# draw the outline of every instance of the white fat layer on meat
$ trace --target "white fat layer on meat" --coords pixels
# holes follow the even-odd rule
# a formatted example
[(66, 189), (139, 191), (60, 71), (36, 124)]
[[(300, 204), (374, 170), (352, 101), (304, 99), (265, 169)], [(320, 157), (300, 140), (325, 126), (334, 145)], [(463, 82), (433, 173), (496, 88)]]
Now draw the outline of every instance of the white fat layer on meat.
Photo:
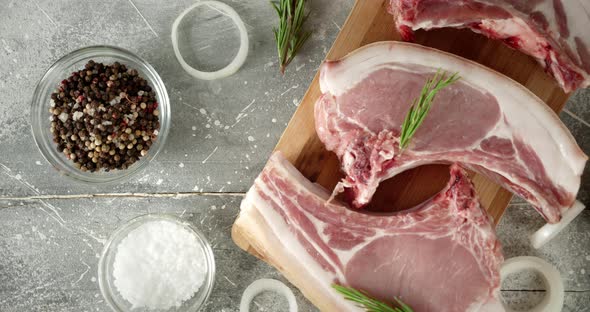
[[(562, 73), (561, 73), (559, 64), (557, 62), (557, 54), (553, 51), (548, 52), (548, 56), (551, 60), (550, 70), (552, 71), (553, 76), (559, 84), (564, 84), (565, 82), (565, 78)], [(539, 59), (539, 63), (543, 64), (545, 63), (540, 60)]]
[[(586, 0), (560, 0), (563, 6), (567, 20), (567, 24), (569, 32), (569, 38), (564, 38), (559, 35), (558, 23), (557, 22), (556, 13), (553, 6), (553, 1), (546, 0), (537, 4), (535, 11), (543, 12), (550, 26), (550, 30), (554, 36), (566, 40), (573, 51), (576, 51), (575, 37), (579, 37), (590, 49), (590, 38), (588, 35), (588, 25), (590, 25), (590, 2)], [(580, 60), (580, 55), (576, 53), (575, 56)], [(586, 73), (585, 78), (589, 77), (588, 73)]]
[[(268, 206), (268, 203), (257, 195), (255, 188), (259, 186), (254, 185), (242, 202), (240, 214), (240, 221), (250, 226), (248, 230), (258, 241), (265, 241), (267, 233), (258, 227), (260, 226), (250, 214), (259, 213), (265, 220), (267, 225), (274, 235), (274, 237), (280, 241), (281, 246), (276, 246), (269, 244), (263, 247), (268, 249), (272, 247), (271, 253), (274, 258), (279, 253), (285, 254), (282, 259), (289, 259), (292, 263), (296, 263), (301, 269), (296, 274), (307, 274), (306, 281), (309, 285), (313, 285), (313, 292), (321, 292), (323, 297), (346, 311), (362, 311), (347, 301), (343, 300), (341, 296), (331, 288), (331, 283), (325, 283), (341, 277), (333, 274), (322, 269), (316, 261), (307, 252), (292, 233), (289, 230), (289, 226), (278, 213)], [(282, 262), (286, 270), (293, 265)]]
[[(341, 280), (345, 280), (344, 272), (341, 271), (346, 269), (346, 265), (350, 259), (356, 252), (361, 249), (373, 240), (379, 237), (385, 236), (382, 230), (373, 237), (366, 237), (365, 244), (360, 244), (351, 250), (343, 250), (335, 249), (331, 250), (338, 256), (343, 266), (342, 270), (335, 264), (309, 236), (307, 232), (297, 225), (291, 224), (298, 232), (303, 234), (307, 240), (322, 257), (325, 261), (329, 262), (338, 273), (335, 277)], [(322, 241), (327, 242), (330, 240), (330, 235), (326, 235), (324, 231), (327, 225), (327, 224), (319, 220), (314, 216), (300, 208), (300, 210), (312, 223), (316, 232), (322, 239)], [(281, 162), (282, 166), (274, 166), (275, 170), (280, 173), (280, 176), (288, 180), (293, 180), (298, 181), (302, 179), (293, 179), (293, 174), (289, 171), (287, 166), (292, 167), (291, 163), (287, 164)], [(264, 183), (257, 181), (255, 185), (275, 202), (281, 203), (282, 199), (277, 197), (268, 189)], [(282, 222), (282, 217), (273, 210), (272, 214), (276, 217), (267, 219), (268, 222), (274, 230), (275, 224), (281, 223), (275, 219), (275, 218), (280, 218)], [(289, 198), (292, 204), (299, 206), (297, 202), (292, 201), (290, 196)], [(288, 229), (288, 226), (280, 227), (279, 225), (279, 230), (284, 229)], [(320, 201), (325, 201), (325, 198), (319, 196)], [(268, 163), (273, 164), (276, 157)], [(287, 246), (291, 246), (292, 242), (288, 242)], [(315, 266), (320, 270), (322, 270), (320, 266)], [(295, 176), (300, 175), (298, 171)], [(301, 246), (304, 253), (305, 249)], [(268, 208), (268, 210), (272, 210), (272, 208)], [(262, 213), (266, 217), (266, 213)], [(296, 240), (294, 236), (292, 240)], [(291, 190), (295, 192), (296, 190)]]
[[(403, 172), (414, 168), (419, 167), (424, 165), (433, 164), (433, 161), (425, 158), (416, 157), (414, 161), (410, 161), (406, 162), (401, 166), (395, 167), (395, 170), (388, 171), (388, 175), (382, 179), (385, 180), (393, 177)], [(494, 167), (494, 163), (488, 163), (483, 165), (486, 169), (500, 175), (510, 179), (512, 181), (517, 185), (524, 185), (525, 181), (521, 181), (524, 183), (518, 183), (521, 182), (518, 178), (517, 180), (510, 172), (503, 171), (501, 167)], [(542, 195), (532, 189), (528, 190), (535, 199), (536, 203), (539, 207), (546, 207), (549, 205)], [(369, 198), (370, 194), (366, 196), (363, 196), (363, 198)], [(519, 164), (523, 161), (519, 159)]]
[[(259, 211), (264, 217), (272, 230), (276, 233), (278, 238), (280, 239), (284, 246), (291, 246), (298, 245), (297, 252), (292, 252), (293, 256), (299, 258), (300, 255), (306, 255), (302, 257), (303, 262), (309, 265), (314, 264), (315, 268), (313, 272), (326, 274), (312, 257), (307, 254), (304, 247), (300, 244), (298, 239), (293, 235), (289, 233), (291, 227), (303, 236), (307, 242), (311, 244), (321, 257), (333, 267), (337, 274), (331, 277), (334, 277), (343, 280), (344, 276), (341, 270), (326, 254), (309, 235), (308, 231), (300, 227), (300, 225), (295, 223), (286, 224), (280, 214), (270, 207), (264, 209), (259, 209)], [(284, 199), (276, 197), (272, 191), (268, 189), (264, 183), (256, 183), (256, 187), (262, 192), (271, 198), (272, 200), (280, 205)], [(254, 194), (254, 198), (257, 199), (256, 203), (262, 207), (266, 207), (267, 204), (258, 196)], [(313, 225), (317, 232), (322, 233), (318, 231), (317, 222)], [(285, 214), (289, 214), (286, 210)], [(293, 204), (297, 205), (296, 203), (292, 202)]]
[[(379, 181), (388, 179), (410, 169), (424, 165), (433, 163), (433, 159), (428, 158), (430, 151), (418, 152), (413, 151), (414, 156), (411, 161), (407, 161), (400, 165), (391, 169), (386, 176), (378, 180), (375, 178), (373, 188), (369, 187), (363, 190), (373, 190), (377, 188)], [(494, 128), (489, 132), (487, 136), (476, 142), (468, 148), (462, 148), (456, 151), (470, 150), (474, 151), (480, 149), (482, 141), (490, 137), (494, 136), (508, 140), (514, 143), (514, 138), (512, 134), (512, 130), (501, 118)], [(486, 169), (510, 180), (516, 185), (525, 185), (529, 181), (523, 180), (501, 166), (494, 162), (477, 163)], [(542, 209), (550, 206), (548, 202), (543, 198), (545, 197), (534, 189), (528, 189), (528, 192), (532, 195), (532, 199), (529, 199), (534, 205)], [(346, 145), (346, 151), (343, 155), (342, 162), (344, 167), (351, 167), (355, 160), (354, 152), (357, 148), (353, 145)], [(515, 157), (514, 162), (520, 165), (523, 170), (527, 171), (528, 176), (534, 176), (535, 173), (530, 171), (531, 170), (522, 157)], [(374, 193), (366, 191), (358, 194), (359, 201), (364, 202), (368, 202)], [(457, 158), (456, 161), (467, 164), (473, 160), (466, 156), (464, 160)], [(561, 207), (561, 212), (565, 211), (567, 207)], [(393, 153), (390, 154), (391, 158), (393, 158)], [(351, 185), (344, 185), (350, 188)]]
[(524, 20), (518, 17), (512, 17), (514, 18), (502, 19), (492, 19), (482, 20), (480, 24), (484, 29), (493, 29), (499, 38), (509, 38), (517, 35), (521, 43), (520, 49), (525, 51), (532, 56), (538, 58), (545, 58), (545, 48), (548, 44), (547, 40), (535, 33)]
[[(570, 36), (566, 38), (560, 35), (557, 13), (554, 7), (554, 1), (546, 0), (537, 3), (532, 12), (540, 12), (547, 21), (549, 26), (548, 33), (554, 43), (550, 45), (554, 47), (555, 41), (564, 40), (573, 52), (571, 56), (575, 57), (574, 63), (581, 63), (582, 56), (577, 52), (576, 37), (581, 39), (586, 46), (590, 48), (590, 38), (587, 34), (590, 23), (590, 2), (586, 0), (559, 0), (563, 7)], [(544, 66), (544, 62), (547, 52), (543, 47), (551, 44), (528, 25), (526, 21), (531, 18), (528, 14), (515, 10), (509, 1), (502, 2), (494, 1), (464, 1), (471, 3), (476, 2), (496, 7), (498, 6), (511, 13), (515, 17), (507, 19), (487, 19), (480, 21), (484, 27), (493, 29), (499, 38), (504, 38), (516, 36), (525, 43), (525, 46), (519, 49), (535, 57), (539, 63)], [(409, 21), (400, 19), (398, 22), (414, 30), (448, 27), (460, 28), (469, 26), (464, 23), (449, 23), (446, 19)], [(557, 64), (557, 56), (555, 51), (550, 51), (548, 56), (553, 62), (551, 70), (559, 84), (564, 85), (564, 78)], [(590, 86), (590, 73), (573, 63), (569, 66), (578, 68), (577, 72), (585, 78), (581, 88)], [(474, 22), (469, 19), (469, 23)]]
[[(497, 300), (485, 301), (489, 298), (482, 298), (482, 299), (474, 301), (467, 309), (465, 312), (496, 312), (505, 311), (505, 309), (501, 302), (502, 301)], [(500, 297), (499, 293), (495, 295)]]
[(424, 29), (426, 30), (434, 28), (449, 27), (461, 27), (465, 24), (461, 23), (448, 23), (446, 19), (442, 19), (435, 22), (434, 20), (424, 20), (420, 22), (416, 23), (410, 23), (406, 21), (404, 21), (401, 23), (415, 30)]
[[(395, 228), (391, 227), (386, 229), (374, 228), (375, 234), (371, 236), (364, 236), (364, 242), (358, 244), (352, 248), (347, 250), (337, 249), (332, 250), (339, 258), (345, 269), (347, 264), (358, 252), (377, 239), (391, 236), (404, 235), (409, 235), (418, 236), (433, 240), (445, 237), (450, 236), (452, 240), (460, 242), (461, 230), (450, 222), (440, 226), (438, 231), (416, 231), (411, 229), (416, 226), (416, 221), (400, 212), (396, 217), (401, 218), (407, 217), (413, 221), (398, 223)], [(298, 171), (289, 170), (294, 167), (289, 163), (285, 163), (284, 159), (280, 159), (282, 165), (273, 167), (281, 172), (280, 176), (287, 180), (300, 181), (305, 180)], [(321, 237), (324, 242), (330, 241), (330, 235), (324, 234), (324, 230), (327, 224), (319, 220), (311, 214), (302, 210), (303, 213), (312, 221), (317, 234)], [(468, 232), (472, 233), (471, 237), (479, 237), (484, 239), (484, 241), (491, 239), (494, 234), (489, 228), (473, 226), (470, 223)], [(477, 259), (478, 257), (475, 250), (478, 246), (477, 242), (470, 244), (461, 244)], [(437, 223), (435, 214), (427, 214), (420, 223)], [(480, 271), (486, 276), (487, 268), (483, 262), (479, 262)], [(340, 214), (348, 216), (357, 212), (346, 210)], [(453, 201), (454, 209), (448, 208), (447, 209), (456, 211), (460, 210)], [(274, 155), (269, 164), (280, 158)], [(316, 244), (313, 244), (317, 251), (323, 254)], [(271, 195), (270, 191), (265, 187), (265, 194)], [(271, 196), (276, 202), (280, 202), (279, 198)], [(319, 200), (325, 200), (325, 196), (320, 196)], [(341, 278), (344, 280), (343, 271)], [(325, 256), (323, 258), (330, 262)], [(429, 209), (432, 207), (428, 207), (424, 209)], [(297, 228), (301, 231), (304, 229)]]
[[(497, 137), (510, 140), (513, 144), (515, 146), (514, 138), (511, 127), (505, 123), (502, 117), (501, 119), (496, 125), (494, 129), (490, 132), (489, 136), (497, 136)], [(525, 185), (527, 181), (521, 181), (524, 183), (519, 183), (520, 181), (512, 172), (504, 170), (505, 168), (501, 166), (497, 166), (494, 162), (489, 162), (482, 166), (491, 171), (508, 179), (517, 185)], [(537, 201), (537, 206), (541, 208), (549, 206), (543, 195), (532, 189), (528, 189), (535, 201)], [(534, 176), (535, 172), (530, 172), (531, 168), (527, 165), (522, 157), (515, 157), (514, 162), (518, 163), (522, 169), (527, 171), (529, 176)], [(480, 148), (481, 141), (471, 148), (475, 150)], [(559, 161), (557, 158), (555, 161)], [(579, 188), (579, 184), (576, 188)]]
[[(347, 311), (360, 311), (331, 289), (330, 282), (337, 278), (341, 281), (346, 281), (343, 271), (336, 274), (325, 271), (303, 246), (294, 233), (301, 234), (303, 239), (312, 245), (315, 251), (320, 253), (323, 260), (332, 262), (310, 238), (309, 233), (318, 233), (323, 242), (329, 242), (331, 237), (323, 232), (328, 224), (302, 209), (293, 199), (299, 196), (314, 197), (321, 209), (332, 210), (335, 216), (352, 220), (373, 217), (348, 210), (342, 206), (324, 206), (327, 194), (324, 189), (308, 181), (289, 163), (276, 153), (271, 157), (264, 171), (271, 172), (276, 177), (288, 182), (291, 187), (287, 190), (277, 189), (279, 194), (272, 192), (264, 181), (258, 178), (242, 202), (240, 215), (237, 222), (243, 226), (248, 225), (248, 230), (261, 246), (267, 249), (272, 261), (281, 261), (282, 268), (290, 275), (304, 276), (305, 285), (313, 285), (303, 290), (314, 293), (319, 292), (324, 300)], [(376, 224), (363, 230), (375, 230), (373, 235), (362, 234), (364, 241), (348, 250), (332, 249), (345, 269), (350, 260), (369, 244), (383, 237), (403, 236), (410, 235), (433, 239), (448, 237), (466, 249), (478, 262), (479, 268), (484, 276), (493, 276), (493, 265), (480, 258), (487, 253), (480, 249), (496, 238), (490, 225), (482, 226), (481, 218), (487, 218), (481, 207), (475, 206), (468, 210), (458, 209), (457, 203), (449, 197), (448, 207), (439, 206), (432, 203), (396, 214), (383, 217), (384, 224)], [(259, 196), (259, 192), (268, 196), (270, 201), (276, 203), (285, 213), (284, 204), (286, 199), (297, 206), (304, 215), (312, 221), (314, 227), (306, 230), (282, 217), (268, 201)], [(497, 306), (497, 295), (491, 297), (479, 298), (467, 311), (499, 311), (491, 309)], [(424, 209), (419, 220), (409, 213), (415, 209)], [(454, 219), (458, 217), (470, 220), (458, 226)], [(418, 226), (418, 223), (429, 224), (437, 224), (437, 228)], [(264, 223), (257, 222), (258, 215), (264, 219)], [(397, 220), (393, 223), (388, 222), (393, 218)], [(354, 232), (354, 223), (349, 229)], [(388, 265), (387, 260), (382, 266)]]
[[(420, 153), (415, 153), (416, 157), (411, 161), (404, 162), (403, 165), (392, 168), (382, 180), (385, 180), (393, 177), (405, 171), (418, 167), (434, 163), (432, 160), (424, 157), (419, 157)], [(510, 179), (512, 181), (517, 185), (524, 185), (526, 181), (522, 181), (523, 183), (511, 173), (504, 170), (501, 166), (499, 167), (492, 163), (480, 164), (490, 171)], [(549, 205), (542, 195), (532, 189), (528, 189), (539, 207), (546, 207)], [(362, 199), (366, 199), (370, 198), (372, 194), (363, 194)], [(477, 145), (471, 146), (474, 150), (479, 148), (479, 141)], [(522, 165), (523, 163), (522, 159), (518, 157), (518, 163)], [(523, 166), (524, 169), (528, 170), (527, 166)], [(465, 159), (466, 164), (470, 159)], [(458, 160), (456, 161), (460, 162), (462, 161)]]
[[(556, 52), (553, 50), (547, 51), (545, 48), (551, 44), (541, 36), (537, 35), (526, 23), (525, 21), (515, 16), (514, 18), (498, 20), (483, 20), (481, 23), (482, 27), (489, 29), (494, 29), (499, 38), (507, 38), (515, 36), (518, 36), (519, 40), (519, 49), (534, 57), (543, 66), (545, 66), (545, 58), (551, 58), (551, 63), (550, 68), (554, 77), (560, 85), (564, 85), (566, 82), (564, 77), (560, 69)], [(582, 72), (579, 72), (588, 80), (589, 75)]]
[(482, 66), (445, 52), (413, 44), (394, 42), (383, 42), (373, 44), (351, 53), (342, 60), (325, 64), (321, 70), (320, 86), (322, 93), (329, 93), (335, 96), (342, 95), (374, 72), (383, 68), (404, 69), (411, 65), (430, 67), (434, 73), (438, 67), (447, 72), (459, 72), (463, 82), (492, 94), (498, 103), (503, 116), (509, 124), (512, 136), (520, 136), (535, 151), (547, 173), (549, 179), (569, 192), (576, 194), (579, 188), (580, 180), (587, 158), (580, 149), (572, 136), (552, 110), (532, 93), (512, 80)]

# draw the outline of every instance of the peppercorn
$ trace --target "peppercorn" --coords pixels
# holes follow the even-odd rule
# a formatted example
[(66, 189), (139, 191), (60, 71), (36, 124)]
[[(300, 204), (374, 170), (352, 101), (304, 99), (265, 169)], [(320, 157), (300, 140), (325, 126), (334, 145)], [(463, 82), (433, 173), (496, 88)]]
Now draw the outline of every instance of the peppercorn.
[(145, 79), (139, 75), (138, 71), (117, 62), (109, 65), (95, 62), (91, 60), (81, 70), (74, 72), (60, 83), (56, 91), (51, 94), (49, 113), (51, 122), (50, 128), (57, 150), (73, 162), (75, 167), (84, 172), (88, 171), (126, 169), (141, 157), (146, 155), (149, 149), (157, 138), (157, 132), (160, 127), (158, 105), (155, 92)]

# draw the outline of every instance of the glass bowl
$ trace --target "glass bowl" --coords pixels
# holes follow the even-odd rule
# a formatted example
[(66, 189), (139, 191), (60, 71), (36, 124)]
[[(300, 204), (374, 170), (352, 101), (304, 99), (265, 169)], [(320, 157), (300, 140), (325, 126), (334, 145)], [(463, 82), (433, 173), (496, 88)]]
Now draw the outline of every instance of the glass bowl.
[[(171, 114), (169, 98), (164, 83), (153, 67), (144, 60), (130, 52), (120, 48), (109, 46), (90, 46), (71, 52), (54, 63), (46, 72), (37, 85), (33, 96), (31, 108), (31, 125), (34, 139), (42, 155), (59, 173), (76, 180), (94, 184), (118, 181), (128, 177), (146, 167), (149, 163), (160, 151), (164, 145), (169, 131)], [(49, 111), (51, 93), (55, 91), (62, 80), (68, 78), (72, 72), (82, 69), (90, 59), (107, 64), (117, 61), (138, 71), (141, 76), (146, 79), (155, 92), (160, 112), (160, 129), (157, 138), (150, 148), (147, 154), (126, 169), (120, 170), (89, 172), (84, 172), (76, 168), (73, 162), (57, 151), (50, 128), (50, 115)]]
[[(191, 223), (175, 216), (164, 214), (147, 214), (142, 216), (132, 219), (114, 232), (106, 243), (99, 261), (98, 272), (98, 278), (100, 290), (106, 301), (115, 312), (125, 312), (129, 311), (140, 312), (170, 311), (181, 312), (189, 311), (193, 312), (199, 310), (207, 300), (213, 288), (215, 275), (215, 264), (212, 249), (204, 235)], [(142, 225), (154, 221), (166, 221), (175, 223), (182, 226), (190, 232), (194, 234), (205, 256), (207, 271), (203, 284), (191, 299), (187, 300), (178, 308), (174, 307), (168, 310), (158, 310), (134, 307), (121, 296), (114, 284), (113, 267), (117, 249), (122, 240), (132, 231)]]

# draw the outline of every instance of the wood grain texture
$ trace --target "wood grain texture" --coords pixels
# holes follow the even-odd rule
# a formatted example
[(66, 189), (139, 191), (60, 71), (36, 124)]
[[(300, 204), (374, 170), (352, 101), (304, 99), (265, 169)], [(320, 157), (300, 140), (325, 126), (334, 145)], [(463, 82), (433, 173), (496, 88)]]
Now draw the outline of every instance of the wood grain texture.
[[(427, 32), (419, 30), (416, 34), (416, 42), (461, 56), (489, 67), (513, 79), (533, 92), (556, 112), (560, 112), (569, 98), (535, 60), (506, 46), (502, 42), (491, 40), (467, 30), (455, 29), (440, 29)], [(331, 190), (342, 177), (337, 156), (326, 150), (316, 133), (314, 123), (314, 105), (320, 95), (318, 71), (298, 108), (276, 146), (275, 151), (281, 151), (288, 160), (309, 179)], [(376, 41), (399, 40), (400, 36), (395, 29), (393, 17), (387, 12), (387, 0), (357, 1), (327, 56), (327, 60), (337, 60), (359, 47)], [(426, 200), (442, 188), (448, 180), (448, 166), (440, 165), (431, 165), (409, 170), (381, 184), (371, 204), (373, 210), (401, 210), (410, 208)], [(513, 195), (483, 175), (471, 172), (470, 175), (483, 205), (494, 219), (495, 225), (499, 222)], [(248, 245), (247, 240), (240, 236), (248, 229), (239, 229), (240, 225), (237, 221), (234, 226), (233, 237), (242, 249), (252, 252), (252, 247)], [(264, 250), (257, 253), (264, 254)]]

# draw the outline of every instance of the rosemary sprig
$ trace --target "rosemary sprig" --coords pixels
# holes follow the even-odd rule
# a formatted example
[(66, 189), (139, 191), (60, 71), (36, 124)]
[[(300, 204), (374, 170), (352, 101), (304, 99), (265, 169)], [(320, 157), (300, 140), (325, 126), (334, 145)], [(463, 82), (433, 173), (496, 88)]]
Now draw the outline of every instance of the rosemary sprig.
[(286, 68), (293, 59), (295, 55), (311, 34), (311, 32), (302, 32), (302, 26), (308, 16), (304, 14), (306, 0), (279, 0), (277, 1), (271, 1), (271, 4), (279, 16), (279, 26), (273, 30), (277, 46), (277, 50), (280, 63), (280, 70), (283, 75)]
[(394, 298), (395, 302), (394, 306), (389, 305), (371, 297), (364, 292), (356, 289), (342, 286), (337, 284), (333, 284), (332, 287), (338, 292), (343, 295), (346, 300), (352, 301), (356, 303), (361, 307), (365, 308), (367, 312), (413, 312), (412, 309), (397, 298)]
[(424, 120), (430, 109), (436, 95), (439, 91), (460, 79), (457, 72), (446, 78), (447, 73), (439, 69), (433, 77), (427, 80), (421, 91), (420, 96), (413, 100), (413, 103), (406, 116), (402, 125), (400, 139), (400, 149), (403, 150), (408, 146), (411, 139)]

